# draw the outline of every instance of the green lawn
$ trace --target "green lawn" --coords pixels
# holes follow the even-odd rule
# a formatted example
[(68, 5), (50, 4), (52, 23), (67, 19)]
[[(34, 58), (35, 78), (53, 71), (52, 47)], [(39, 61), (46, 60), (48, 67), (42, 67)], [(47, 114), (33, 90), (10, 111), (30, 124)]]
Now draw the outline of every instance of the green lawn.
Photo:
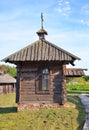
[(69, 83), (71, 84), (66, 84), (68, 92), (69, 91), (74, 91), (79, 92), (77, 91), (82, 92), (89, 92), (89, 82), (80, 83), (82, 82), (75, 84)]
[(16, 109), (15, 98), (15, 94), (9, 94), (7, 95), (0, 95), (0, 130), (82, 130), (83, 124), (84, 124), (85, 116), (84, 108), (81, 103), (78, 97), (74, 95), (69, 95), (68, 97), (68, 101), (70, 102), (66, 103), (67, 108), (56, 108), (46, 109), (48, 108), (43, 109), (27, 110), (29, 111), (17, 112)]

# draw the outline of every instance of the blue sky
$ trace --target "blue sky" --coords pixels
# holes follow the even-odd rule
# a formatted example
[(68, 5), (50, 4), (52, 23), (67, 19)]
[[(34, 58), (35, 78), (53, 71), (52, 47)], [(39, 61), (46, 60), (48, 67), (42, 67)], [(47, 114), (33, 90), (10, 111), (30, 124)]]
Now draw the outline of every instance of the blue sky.
[[(8, 0), (4, 0), (0, 1), (0, 59), (2, 59), (7, 56), (30, 44), (37, 40), (38, 40), (38, 35), (37, 37), (36, 33), (40, 28), (40, 15), (42, 11), (44, 15), (44, 27), (47, 32), (48, 32), (48, 36), (46, 36), (46, 39), (56, 45), (60, 47), (81, 58), (81, 61), (76, 61), (75, 63), (75, 67), (81, 68), (85, 68), (89, 69), (89, 0), (14, 0), (16, 1)], [(89, 75), (89, 70), (85, 73)]]

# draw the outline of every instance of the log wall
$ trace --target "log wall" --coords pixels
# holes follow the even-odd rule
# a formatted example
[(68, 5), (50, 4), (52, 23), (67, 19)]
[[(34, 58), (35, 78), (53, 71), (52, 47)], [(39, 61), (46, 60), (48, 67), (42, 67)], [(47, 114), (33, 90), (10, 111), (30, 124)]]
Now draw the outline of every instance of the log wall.
[(15, 84), (11, 83), (13, 84), (0, 84), (0, 94), (3, 94), (14, 93), (16, 88), (15, 89)]
[[(64, 80), (62, 64), (54, 64), (50, 63), (46, 64), (46, 67), (48, 67), (50, 72), (49, 73), (49, 92), (47, 93), (37, 93), (36, 90), (37, 74), (38, 70), (41, 66), (45, 66), (44, 65), (43, 63), (39, 63), (39, 64), (34, 63), (34, 65), (33, 65), (29, 63), (25, 63), (21, 65), (18, 70), (19, 70), (18, 73), (19, 71), (18, 77), (19, 81), (18, 79), (19, 84), (18, 82), (19, 87), (17, 87), (17, 100), (18, 98), (17, 102), (21, 104), (30, 104), (28, 103), (33, 104), (52, 104), (54, 103), (63, 104), (66, 99), (66, 89)], [(19, 92), (18, 90), (19, 88)]]

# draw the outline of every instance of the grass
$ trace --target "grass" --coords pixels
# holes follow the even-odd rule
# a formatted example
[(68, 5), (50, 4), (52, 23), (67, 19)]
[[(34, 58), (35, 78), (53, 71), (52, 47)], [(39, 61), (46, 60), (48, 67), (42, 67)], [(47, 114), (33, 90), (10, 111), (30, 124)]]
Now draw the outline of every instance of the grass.
[(81, 130), (83, 126), (85, 118), (85, 115), (84, 108), (79, 99), (76, 95), (69, 95), (68, 97), (68, 101), (69, 101), (66, 105), (67, 107), (60, 108), (56, 108), (46, 109), (48, 108), (42, 109), (38, 109), (25, 111), (19, 112), (16, 111), (16, 104), (14, 103), (15, 98), (15, 94), (9, 94), (7, 95), (0, 95), (0, 130)]
[(68, 92), (69, 91), (73, 91), (71, 90), (78, 92), (78, 91), (81, 92), (89, 92), (89, 83), (87, 84), (88, 83), (82, 84), (78, 84), (80, 83), (76, 84), (68, 84), (66, 85), (67, 87)]
[(15, 93), (11, 94), (1, 94), (0, 97), (0, 107), (7, 107), (10, 106), (8, 107), (16, 106), (15, 101)]

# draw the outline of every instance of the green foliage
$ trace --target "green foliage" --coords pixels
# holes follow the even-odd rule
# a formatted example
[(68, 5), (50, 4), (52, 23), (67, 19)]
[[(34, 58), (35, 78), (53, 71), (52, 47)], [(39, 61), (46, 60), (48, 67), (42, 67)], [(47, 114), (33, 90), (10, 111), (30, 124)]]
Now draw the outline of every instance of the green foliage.
[(16, 67), (6, 66), (7, 72), (8, 73), (13, 77), (16, 77), (17, 73)]
[(86, 82), (84, 78), (82, 77), (78, 78), (74, 78), (69, 82), (66, 84), (67, 88), (68, 91), (72, 90), (73, 91), (77, 91), (75, 92), (80, 91), (85, 92), (89, 91), (89, 82)]
[(75, 83), (80, 84), (84, 84), (86, 82), (84, 78), (82, 77), (78, 77), (76, 78), (70, 78), (70, 81), (67, 83), (74, 84)]
[(1, 65), (0, 67), (0, 71), (1, 69), (4, 73), (5, 72), (9, 73), (12, 77), (16, 77), (17, 73), (16, 67), (11, 66), (7, 65)]
[(0, 95), (0, 130), (80, 130), (82, 129), (85, 117), (84, 107), (82, 105), (78, 97), (76, 96), (68, 96), (68, 100), (72, 103), (70, 104), (75, 104), (75, 107), (71, 107), (61, 108), (56, 108), (46, 109), (48, 108), (42, 109), (31, 109), (27, 111), (17, 112), (16, 111), (15, 106), (16, 108), (15, 99), (15, 94), (10, 94), (6, 95)]
[(89, 75), (85, 75), (87, 76), (83, 76), (83, 77), (85, 81), (89, 81)]
[(76, 82), (80, 84), (81, 83), (85, 83), (83, 82), (89, 81), (89, 76), (88, 75), (86, 76), (74, 78), (73, 77), (71, 78), (66, 78), (67, 82), (67, 83), (71, 83)]
[(89, 91), (89, 84), (67, 84), (66, 87), (67, 85), (67, 90), (72, 90), (81, 91), (85, 91), (83, 92), (88, 91)]

